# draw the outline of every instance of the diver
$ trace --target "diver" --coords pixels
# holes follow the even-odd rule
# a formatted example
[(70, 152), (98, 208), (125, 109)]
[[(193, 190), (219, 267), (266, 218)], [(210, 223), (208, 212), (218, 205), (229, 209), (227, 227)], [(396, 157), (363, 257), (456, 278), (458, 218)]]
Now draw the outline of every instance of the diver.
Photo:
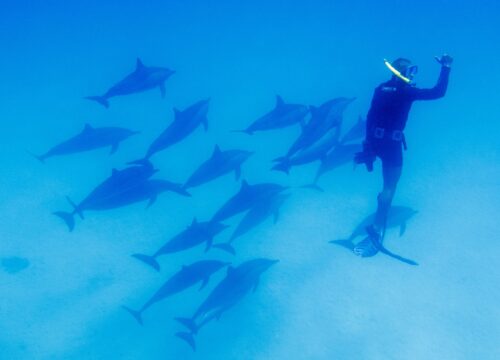
[(402, 172), (403, 157), (402, 148), (406, 149), (406, 141), (403, 133), (412, 103), (417, 100), (431, 100), (443, 97), (446, 93), (451, 65), (454, 59), (450, 56), (446, 54), (435, 58), (441, 66), (441, 70), (437, 83), (433, 88), (425, 89), (416, 88), (413, 79), (419, 69), (407, 59), (399, 58), (391, 63), (385, 60), (385, 64), (392, 73), (392, 78), (388, 81), (383, 83), (376, 88), (372, 100), (371, 107), (367, 115), (366, 135), (363, 144), (363, 150), (355, 155), (354, 161), (359, 164), (364, 163), (370, 173), (373, 169), (373, 164), (377, 157), (382, 160), (383, 188), (377, 198), (377, 208), (373, 224), (366, 228), (368, 236), (354, 247), (353, 251), (357, 255), (364, 257), (374, 256), (380, 249), (385, 233), (386, 220), (396, 188)]

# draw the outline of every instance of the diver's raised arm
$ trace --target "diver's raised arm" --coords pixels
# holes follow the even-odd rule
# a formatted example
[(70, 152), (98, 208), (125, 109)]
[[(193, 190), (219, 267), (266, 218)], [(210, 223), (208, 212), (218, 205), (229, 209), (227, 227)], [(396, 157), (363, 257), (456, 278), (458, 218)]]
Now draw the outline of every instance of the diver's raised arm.
[(414, 100), (431, 100), (440, 98), (444, 96), (446, 92), (448, 84), (449, 75), (453, 58), (446, 54), (445, 54), (440, 57), (435, 57), (436, 61), (441, 65), (441, 71), (436, 85), (432, 88), (427, 89), (411, 88), (411, 95)]

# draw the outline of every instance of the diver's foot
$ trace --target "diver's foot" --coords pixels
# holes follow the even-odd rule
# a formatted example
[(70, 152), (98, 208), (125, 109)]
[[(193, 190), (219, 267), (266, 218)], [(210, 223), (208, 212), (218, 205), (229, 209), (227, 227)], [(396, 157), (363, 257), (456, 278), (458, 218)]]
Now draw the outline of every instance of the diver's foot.
[(354, 246), (353, 250), (352, 250), (355, 255), (362, 257), (371, 257), (377, 254), (378, 250), (374, 245), (372, 240), (369, 235), (367, 237)]
[(381, 236), (376, 230), (373, 225), (371, 225), (366, 227), (366, 229), (368, 236), (356, 245), (353, 249), (354, 254), (363, 257), (372, 257), (378, 253), (381, 241)]

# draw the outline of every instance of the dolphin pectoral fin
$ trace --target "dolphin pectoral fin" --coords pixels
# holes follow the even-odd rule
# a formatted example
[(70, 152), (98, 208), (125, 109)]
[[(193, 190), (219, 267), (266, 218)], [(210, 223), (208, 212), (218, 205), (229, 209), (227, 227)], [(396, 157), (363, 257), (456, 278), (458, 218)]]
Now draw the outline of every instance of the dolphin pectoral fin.
[(157, 199), (157, 195), (155, 194), (153, 195), (152, 195), (146, 207), (146, 209), (147, 209), (153, 205), (156, 201)]
[(110, 155), (114, 154), (117, 150), (119, 146), (119, 143), (118, 142), (111, 145), (110, 153), (109, 153)]
[(187, 342), (189, 346), (194, 350), (192, 351), (196, 351), (196, 345), (193, 334), (192, 333), (184, 332), (178, 332), (174, 335), (177, 337)]
[(199, 289), (197, 290), (200, 291), (207, 285), (209, 281), (209, 277), (205, 277), (203, 280), (201, 285)]
[(164, 82), (160, 84), (159, 87), (162, 99), (165, 98), (166, 93), (165, 84)]
[(406, 231), (407, 226), (406, 222), (403, 222), (400, 226), (399, 236), (401, 237)]
[(213, 242), (213, 238), (210, 237), (206, 242), (206, 246), (204, 251), (207, 252), (212, 246)]
[(241, 168), (239, 165), (235, 170), (235, 180), (238, 181), (240, 179), (241, 175)]

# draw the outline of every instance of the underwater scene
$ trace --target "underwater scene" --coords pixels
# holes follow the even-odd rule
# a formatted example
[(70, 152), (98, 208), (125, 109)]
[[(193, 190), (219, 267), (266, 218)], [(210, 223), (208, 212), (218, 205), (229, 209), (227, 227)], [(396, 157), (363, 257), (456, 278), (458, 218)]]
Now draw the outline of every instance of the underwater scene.
[(493, 0), (470, 1), (324, 0), (296, 1), (175, 0), (123, 1), (2, 0), (0, 20), (1, 118), (0, 237), (0, 360), (89, 359), (325, 360), (334, 359), (483, 359), (500, 359), (500, 234), (500, 129), (499, 72), (493, 68), (500, 63), (500, 3)]

